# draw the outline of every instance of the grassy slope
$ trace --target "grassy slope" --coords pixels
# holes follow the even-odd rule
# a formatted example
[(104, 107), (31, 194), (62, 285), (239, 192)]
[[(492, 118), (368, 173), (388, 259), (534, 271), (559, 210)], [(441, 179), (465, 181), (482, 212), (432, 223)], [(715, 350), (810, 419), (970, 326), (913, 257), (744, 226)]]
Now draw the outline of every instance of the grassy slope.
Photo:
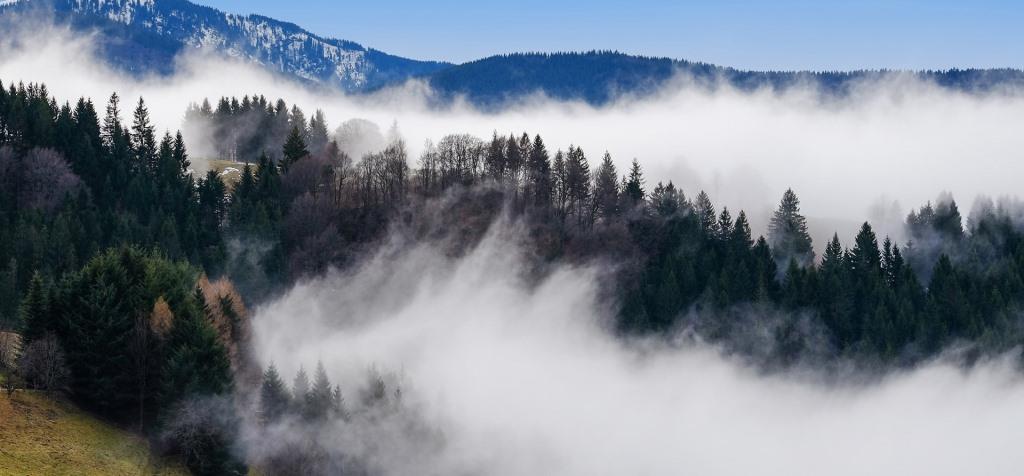
[(180, 464), (152, 461), (147, 442), (138, 436), (97, 419), (79, 410), (72, 404), (31, 391), (17, 391), (10, 399), (5, 392), (0, 392), (0, 475), (188, 475), (187, 471)]

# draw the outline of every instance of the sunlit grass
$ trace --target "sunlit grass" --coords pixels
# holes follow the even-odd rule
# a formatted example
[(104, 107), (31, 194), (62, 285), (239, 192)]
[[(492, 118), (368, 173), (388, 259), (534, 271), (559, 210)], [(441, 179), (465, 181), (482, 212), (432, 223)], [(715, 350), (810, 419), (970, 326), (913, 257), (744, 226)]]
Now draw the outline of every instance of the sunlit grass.
[(150, 452), (148, 443), (141, 437), (84, 413), (68, 402), (36, 392), (19, 390), (10, 397), (4, 392), (0, 392), (0, 475), (187, 475), (188, 471), (176, 462), (162, 461)]

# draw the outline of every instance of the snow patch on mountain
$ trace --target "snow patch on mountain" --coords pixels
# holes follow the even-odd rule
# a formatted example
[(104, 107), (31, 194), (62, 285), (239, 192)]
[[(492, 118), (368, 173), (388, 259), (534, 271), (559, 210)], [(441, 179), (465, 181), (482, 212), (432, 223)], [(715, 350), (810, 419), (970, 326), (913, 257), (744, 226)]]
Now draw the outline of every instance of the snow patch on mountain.
[[(415, 61), (374, 52), (372, 61), (368, 49), (356, 43), (317, 36), (292, 24), (257, 15), (236, 15), (178, 0), (52, 0), (54, 11), (93, 26), (108, 22), (123, 26), (129, 30), (151, 34), (180, 43), (184, 47), (215, 52), (263, 66), (274, 71), (312, 82), (336, 86), (348, 91), (359, 91), (383, 82), (403, 79), (437, 70), (447, 64)], [(43, 2), (48, 0), (0, 0), (0, 6)]]

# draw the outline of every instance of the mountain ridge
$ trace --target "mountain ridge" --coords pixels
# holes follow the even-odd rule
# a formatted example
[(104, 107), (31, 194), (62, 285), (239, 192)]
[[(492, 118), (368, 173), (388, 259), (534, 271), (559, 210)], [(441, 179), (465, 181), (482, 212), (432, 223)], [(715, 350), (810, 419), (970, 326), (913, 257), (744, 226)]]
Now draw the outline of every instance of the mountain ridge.
[(385, 53), (348, 40), (319, 36), (291, 23), (256, 14), (238, 15), (183, 0), (22, 0), (0, 6), (0, 13), (50, 13), (58, 22), (66, 22), (76, 29), (99, 31), (99, 48), (109, 62), (128, 71), (153, 71), (170, 74), (174, 56), (187, 48), (208, 50), (243, 60), (304, 81), (334, 86), (348, 92), (356, 92), (376, 85), (431, 72), (446, 67), (449, 63), (413, 60)]
[[(680, 73), (699, 84), (714, 87), (723, 82), (740, 90), (772, 89), (779, 90), (811, 83), (827, 94), (845, 96), (856, 82), (889, 74), (891, 70), (821, 71), (753, 71), (674, 58), (641, 56), (609, 51), (545, 53), (514, 53), (495, 55), (456, 65), (439, 61), (422, 61), (392, 55), (349, 40), (319, 36), (295, 24), (258, 14), (238, 15), (183, 0), (0, 0), (0, 18), (9, 13), (43, 12), (76, 29), (96, 32), (99, 53), (111, 65), (132, 73), (173, 74), (176, 56), (187, 49), (199, 49), (246, 61), (307, 84), (323, 86), (354, 94), (373, 92), (414, 79), (428, 83), (440, 104), (463, 98), (482, 108), (496, 108), (537, 93), (558, 100), (581, 101), (594, 105), (606, 104), (621, 96), (641, 97), (658, 91)], [(1010, 68), (970, 69), (902, 71), (946, 88), (972, 92), (1005, 88), (1024, 89), (1024, 71)]]

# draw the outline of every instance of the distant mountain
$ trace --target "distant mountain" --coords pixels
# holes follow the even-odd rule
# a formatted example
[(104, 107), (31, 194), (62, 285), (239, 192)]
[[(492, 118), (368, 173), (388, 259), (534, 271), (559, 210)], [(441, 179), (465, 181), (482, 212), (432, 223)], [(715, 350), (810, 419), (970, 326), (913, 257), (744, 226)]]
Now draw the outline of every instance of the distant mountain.
[[(641, 96), (655, 92), (682, 72), (694, 81), (710, 86), (724, 82), (742, 90), (765, 88), (782, 89), (796, 85), (815, 84), (827, 93), (843, 95), (858, 81), (882, 76), (886, 71), (821, 72), (746, 71), (704, 63), (603, 52), (540, 54), (515, 54), (495, 56), (457, 65), (441, 62), (413, 60), (390, 55), (353, 42), (319, 37), (297, 26), (258, 15), (234, 15), (183, 0), (0, 0), (0, 19), (17, 19), (16, 15), (44, 13), (79, 30), (95, 32), (99, 48), (107, 62), (129, 72), (170, 74), (174, 57), (185, 49), (200, 49), (250, 62), (306, 83), (335, 87), (350, 93), (365, 93), (416, 78), (426, 81), (436, 91), (438, 102), (445, 103), (460, 96), (479, 106), (492, 109), (536, 92), (560, 100), (578, 100), (599, 106), (621, 95)], [(1012, 69), (958, 69), (908, 73), (948, 88), (967, 91), (985, 91), (1001, 88), (1024, 88), (1024, 72)]]
[[(562, 100), (578, 100), (593, 104), (604, 104), (621, 95), (641, 96), (655, 92), (682, 73), (697, 84), (712, 87), (719, 84), (728, 84), (738, 89), (748, 91), (763, 88), (781, 90), (800, 85), (817, 85), (825, 94), (844, 95), (859, 81), (882, 77), (892, 71), (813, 72), (805, 71), (748, 71), (697, 62), (636, 56), (615, 52), (592, 51), (584, 53), (560, 53), (552, 54), (532, 53), (494, 56), (443, 69), (424, 77), (444, 101), (461, 95), (477, 105), (498, 106), (530, 94), (542, 93), (549, 97)], [(943, 71), (904, 72), (944, 87), (964, 91), (990, 91), (1001, 87), (1024, 89), (1024, 71), (1013, 69), (952, 69)]]
[(0, 0), (0, 15), (25, 14), (52, 14), (59, 22), (67, 22), (76, 29), (97, 31), (100, 51), (111, 64), (129, 71), (169, 73), (175, 55), (188, 48), (203, 49), (247, 61), (307, 82), (335, 86), (350, 92), (361, 91), (375, 86), (437, 71), (451, 65), (441, 62), (419, 61), (394, 56), (348, 41), (320, 37), (292, 24), (257, 15), (234, 15), (183, 0)]

